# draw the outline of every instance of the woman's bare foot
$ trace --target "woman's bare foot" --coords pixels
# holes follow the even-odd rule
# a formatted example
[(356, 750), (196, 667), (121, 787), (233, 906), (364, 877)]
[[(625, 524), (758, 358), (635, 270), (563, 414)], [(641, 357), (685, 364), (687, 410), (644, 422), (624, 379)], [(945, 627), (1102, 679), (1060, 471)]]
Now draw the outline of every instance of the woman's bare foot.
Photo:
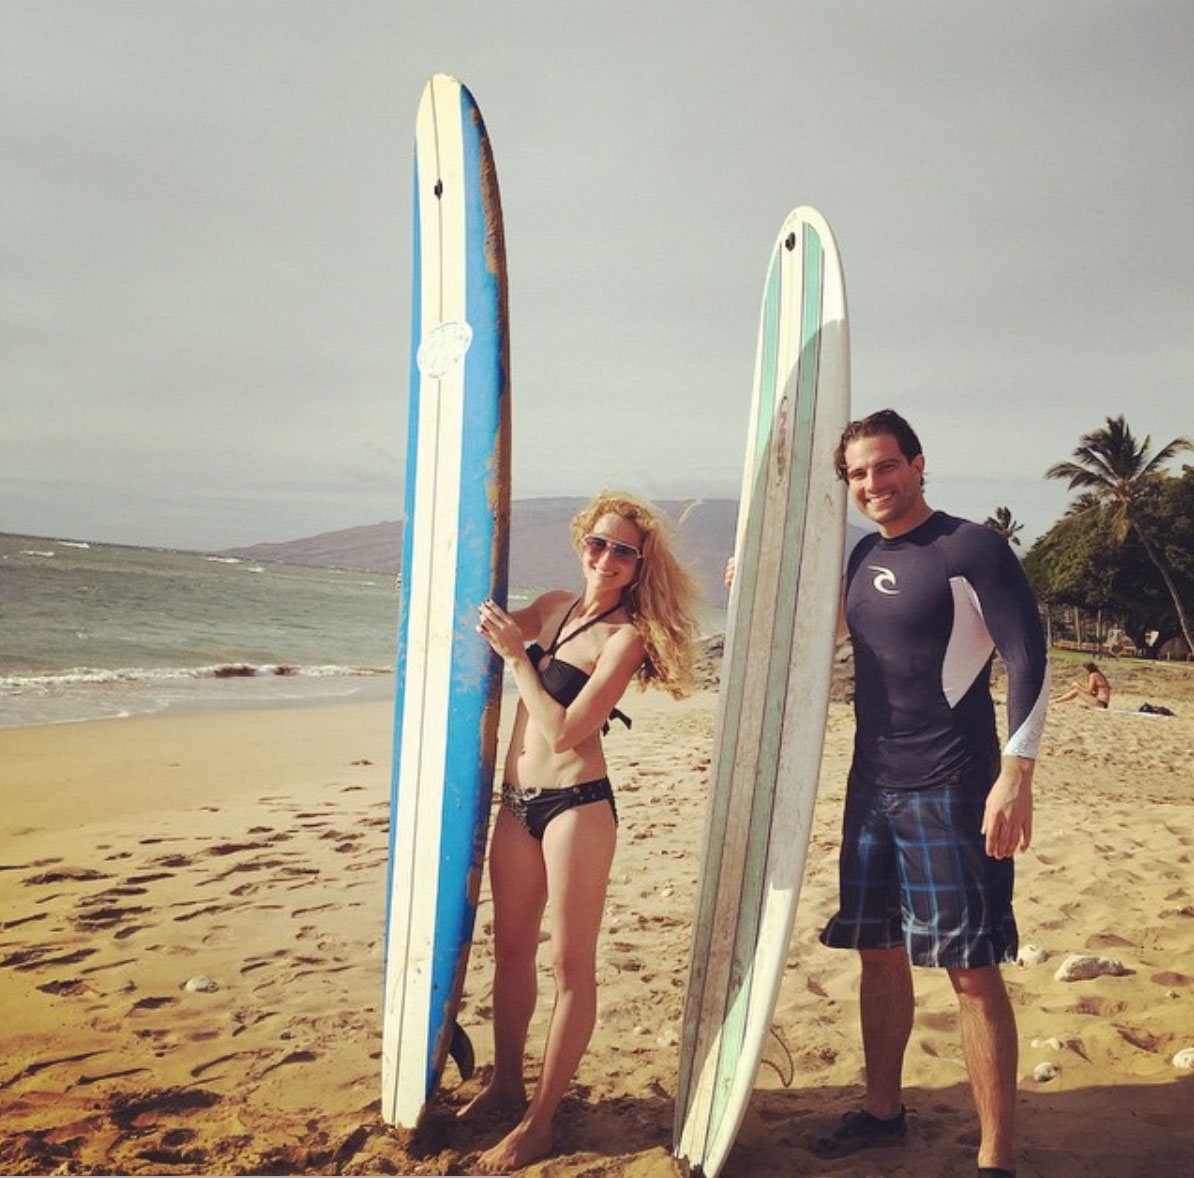
[(459, 1119), (466, 1121), (520, 1116), (527, 1105), (525, 1090), (521, 1084), (509, 1087), (500, 1086), (492, 1081), (468, 1104), (456, 1114)]
[(554, 1140), (550, 1124), (539, 1126), (524, 1120), (495, 1146), (480, 1155), (476, 1163), (479, 1172), (489, 1174), (508, 1174), (542, 1158), (551, 1152)]

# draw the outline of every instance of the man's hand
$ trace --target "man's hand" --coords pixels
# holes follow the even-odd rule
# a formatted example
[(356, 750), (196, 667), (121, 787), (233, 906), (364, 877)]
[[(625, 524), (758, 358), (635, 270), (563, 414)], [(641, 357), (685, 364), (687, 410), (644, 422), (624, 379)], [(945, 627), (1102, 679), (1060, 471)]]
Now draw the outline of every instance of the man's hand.
[(999, 859), (1013, 857), (1017, 850), (1026, 850), (1030, 844), (1032, 831), (1032, 785), (1035, 763), (1032, 759), (1006, 755), (1002, 760), (1001, 770), (987, 797), (981, 831), (986, 837), (986, 850), (989, 856)]

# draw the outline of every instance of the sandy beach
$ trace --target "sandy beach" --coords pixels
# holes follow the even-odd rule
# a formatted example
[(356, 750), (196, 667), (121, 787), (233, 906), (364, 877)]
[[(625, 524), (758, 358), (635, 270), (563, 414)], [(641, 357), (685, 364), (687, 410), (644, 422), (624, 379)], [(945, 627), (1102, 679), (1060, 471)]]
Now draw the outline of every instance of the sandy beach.
[[(229, 1173), (468, 1174), (475, 1155), (502, 1135), (502, 1126), (456, 1126), (451, 1114), (478, 1090), (490, 1059), (490, 899), (483, 893), (462, 1018), (477, 1048), (478, 1075), (461, 1085), (451, 1062), (433, 1116), (414, 1138), (389, 1131), (379, 1120), (380, 1001), (389, 786), (390, 706), (379, 701), (306, 708), (232, 711), (0, 731), (0, 1169), (17, 1173)], [(1043, 960), (1005, 969), (1020, 1028), (1019, 1178), (1144, 1178), (1189, 1172), (1194, 1160), (1194, 1073), (1173, 1063), (1194, 1036), (1194, 667), (1122, 661), (1104, 665), (1116, 692), (1110, 713), (1069, 704), (1052, 709), (1037, 778), (1035, 840), (1018, 861), (1017, 907), (1022, 943), (1043, 950)], [(631, 692), (624, 704), (635, 725), (606, 742), (622, 822), (602, 945), (600, 1021), (589, 1053), (558, 1118), (558, 1154), (521, 1172), (544, 1178), (671, 1178), (672, 1094), (716, 694), (710, 689), (682, 702)], [(958, 1043), (954, 999), (945, 976), (917, 970), (917, 1021), (905, 1068), (910, 1134), (905, 1146), (826, 1163), (808, 1151), (809, 1139), (861, 1099), (855, 958), (820, 947), (816, 934), (835, 906), (837, 834), (854, 723), (846, 701), (832, 703), (811, 855), (772, 1041), (751, 1113), (724, 1172), (730, 1178), (933, 1178), (972, 1174), (976, 1129)], [(1114, 959), (1123, 971), (1082, 980), (1057, 980), (1058, 967), (1074, 953)], [(530, 1049), (540, 1050), (551, 998), (546, 971)], [(1139, 714), (1142, 702), (1170, 707), (1171, 717)]]

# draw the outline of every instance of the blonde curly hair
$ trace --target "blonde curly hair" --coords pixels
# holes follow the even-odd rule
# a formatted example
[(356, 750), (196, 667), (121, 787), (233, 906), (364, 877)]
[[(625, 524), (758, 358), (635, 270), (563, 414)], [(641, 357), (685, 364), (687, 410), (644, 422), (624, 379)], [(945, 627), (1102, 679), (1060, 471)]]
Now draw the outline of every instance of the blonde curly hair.
[(597, 494), (571, 521), (572, 544), (579, 554), (585, 538), (604, 515), (613, 514), (634, 524), (642, 534), (642, 557), (635, 582), (624, 590), (622, 601), (645, 645), (647, 655), (635, 676), (641, 687), (654, 683), (678, 699), (693, 690), (693, 641), (698, 627), (697, 610), (699, 592), (695, 578), (678, 560), (673, 550), (672, 525), (667, 516), (645, 500), (621, 491), (604, 491)]

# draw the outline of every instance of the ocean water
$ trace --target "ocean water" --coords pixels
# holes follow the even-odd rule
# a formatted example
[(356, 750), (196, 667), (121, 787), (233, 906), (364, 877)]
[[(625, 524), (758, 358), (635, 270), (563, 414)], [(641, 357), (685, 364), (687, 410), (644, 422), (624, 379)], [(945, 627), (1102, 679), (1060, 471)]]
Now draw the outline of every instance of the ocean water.
[(0, 728), (154, 713), (170, 709), (256, 705), (392, 694), (399, 598), (392, 576), (259, 563), (189, 553), (0, 535)]
[[(394, 578), (384, 574), (262, 563), (192, 553), (0, 534), (0, 729), (177, 711), (393, 697), (399, 606)], [(724, 633), (724, 610), (709, 610), (703, 620), (706, 633)], [(532, 591), (510, 588), (510, 606), (526, 604)]]

